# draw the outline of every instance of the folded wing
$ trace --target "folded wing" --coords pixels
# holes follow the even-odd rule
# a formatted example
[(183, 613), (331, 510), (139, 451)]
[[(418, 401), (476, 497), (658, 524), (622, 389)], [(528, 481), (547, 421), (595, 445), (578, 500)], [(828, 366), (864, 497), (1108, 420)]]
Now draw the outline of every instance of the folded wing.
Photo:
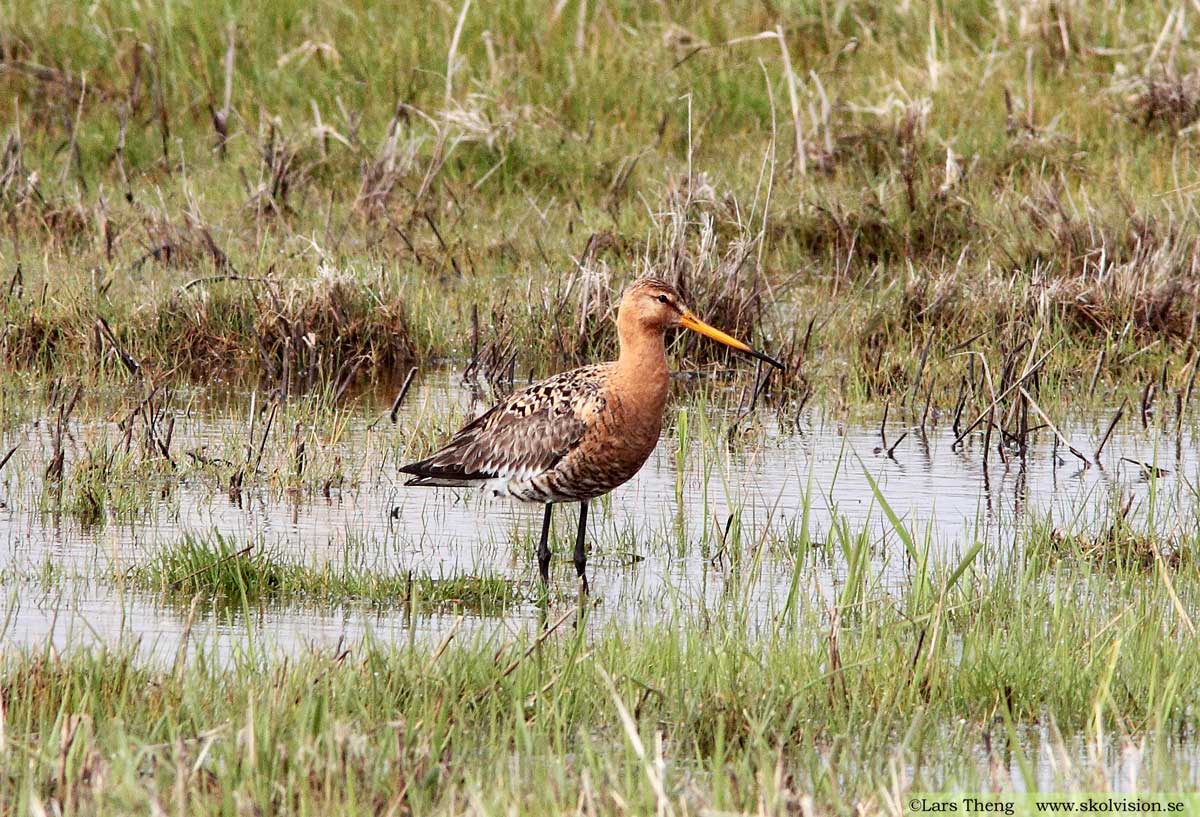
[(405, 484), (420, 486), (467, 486), (487, 479), (528, 480), (550, 471), (581, 441), (601, 399), (599, 367), (585, 367), (547, 379), (509, 397), (459, 430), (444, 447), (427, 458), (404, 466), (398, 470), (413, 476)]

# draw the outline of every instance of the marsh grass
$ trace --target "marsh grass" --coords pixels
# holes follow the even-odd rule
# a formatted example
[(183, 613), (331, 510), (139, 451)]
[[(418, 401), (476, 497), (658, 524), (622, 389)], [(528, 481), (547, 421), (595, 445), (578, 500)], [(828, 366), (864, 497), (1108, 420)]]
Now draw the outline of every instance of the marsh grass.
[[(1033, 534), (1028, 537), (1029, 547), (1025, 555), (1032, 564), (1048, 567), (1060, 560), (1078, 560), (1116, 577), (1138, 572), (1149, 573), (1164, 572), (1168, 574), (1188, 571), (1195, 562), (1200, 543), (1186, 521), (1191, 515), (1190, 509), (1179, 509), (1172, 512), (1152, 511), (1147, 514), (1130, 514), (1134, 499), (1118, 496), (1112, 497), (1103, 519), (1086, 524), (1051, 525), (1047, 520), (1034, 521), (1031, 526)], [(1154, 520), (1163, 516), (1171, 523), (1167, 526)]]
[(43, 509), (52, 513), (65, 513), (74, 517), (86, 528), (99, 527), (111, 520), (122, 522), (136, 521), (163, 503), (169, 502), (178, 486), (170, 470), (160, 465), (148, 464), (102, 441), (85, 449), (65, 484), (50, 484), (42, 500)]
[(1091, 535), (1054, 532), (1047, 543), (1049, 551), (1064, 558), (1076, 558), (1094, 562), (1103, 567), (1120, 568), (1128, 566), (1134, 566), (1144, 570), (1152, 570), (1161, 562), (1166, 569), (1176, 570), (1184, 560), (1194, 559), (1194, 544), (1174, 540), (1160, 541), (1153, 534), (1139, 534), (1120, 524), (1114, 524), (1098, 534)]
[[(964, 347), (997, 361), (1036, 335), (1057, 349), (1040, 382), (1047, 398), (1136, 391), (1166, 368), (1175, 379), (1192, 361), (1196, 322), (1195, 221), (1188, 198), (1197, 52), (1184, 32), (1189, 11), (1152, 3), (1092, 7), (1017, 3), (881, 9), (858, 3), (773, 8), (741, 3), (668, 9), (568, 4), (545, 16), (516, 1), (462, 9), (351, 4), (327, 21), (290, 2), (273, 14), (252, 6), (175, 9), (157, 24), (125, 7), (67, 3), (53, 16), (37, 3), (17, 3), (3, 10), (0, 85), (15, 103), (4, 110), (0, 202), (7, 219), (0, 284), (0, 356), (11, 366), (122, 377), (128, 359), (146, 374), (259, 376), (286, 394), (388, 376), (449, 357), (469, 362), (494, 383), (611, 355), (613, 295), (629, 278), (649, 271), (678, 282), (698, 311), (780, 354), (790, 369), (763, 397), (778, 405), (810, 392), (852, 402), (894, 399), (918, 387), (943, 404), (957, 392)], [(673, 349), (685, 370), (720, 357), (719, 350), (687, 337)], [(424, 24), (404, 37), (383, 37), (392, 20), (416, 15)]]
[(526, 591), (517, 582), (498, 576), (473, 576), (435, 577), (411, 574), (391, 575), (345, 563), (317, 567), (273, 553), (258, 541), (244, 544), (214, 532), (210, 535), (186, 534), (179, 543), (164, 548), (148, 561), (136, 564), (115, 579), (179, 602), (198, 596), (223, 609), (249, 606), (294, 604), (327, 606), (360, 603), (389, 607), (457, 609), (481, 615), (498, 615), (526, 600)]

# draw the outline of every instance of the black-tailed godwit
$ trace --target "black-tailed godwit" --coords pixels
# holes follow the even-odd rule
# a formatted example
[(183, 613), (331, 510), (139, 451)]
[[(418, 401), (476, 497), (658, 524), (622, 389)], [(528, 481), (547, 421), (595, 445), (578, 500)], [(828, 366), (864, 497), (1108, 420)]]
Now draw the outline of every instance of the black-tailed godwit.
[(658, 442), (668, 393), (669, 375), (663, 336), (667, 329), (682, 326), (782, 369), (781, 363), (698, 319), (683, 303), (675, 287), (657, 279), (640, 279), (625, 289), (618, 311), (617, 324), (620, 353), (616, 361), (582, 367), (547, 378), (509, 396), (459, 430), (442, 449), (423, 460), (403, 466), (400, 471), (413, 476), (405, 484), (419, 486), (479, 486), (497, 495), (546, 505), (537, 557), (542, 581), (548, 584), (550, 555), (548, 543), (553, 503), (580, 502), (574, 562), (583, 589), (587, 592), (585, 540), (588, 502), (626, 482), (642, 467)]

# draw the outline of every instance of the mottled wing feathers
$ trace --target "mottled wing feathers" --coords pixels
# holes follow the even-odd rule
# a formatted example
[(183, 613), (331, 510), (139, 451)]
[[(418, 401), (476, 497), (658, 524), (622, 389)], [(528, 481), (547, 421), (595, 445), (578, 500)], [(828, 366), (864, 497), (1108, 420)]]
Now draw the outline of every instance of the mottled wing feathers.
[(603, 404), (602, 388), (606, 365), (584, 367), (548, 378), (508, 397), (458, 431), (445, 446), (426, 459), (401, 467), (400, 472), (413, 475), (407, 485), (467, 485), (477, 481), (495, 479), (530, 479), (549, 471), (578, 444), (589, 427), (588, 423)]
[(586, 428), (583, 422), (570, 414), (562, 415), (545, 409), (526, 415), (513, 414), (499, 405), (459, 431), (446, 446), (426, 459), (403, 467), (401, 471), (415, 476), (407, 485), (446, 485), (505, 477), (531, 477), (550, 469), (577, 444)]

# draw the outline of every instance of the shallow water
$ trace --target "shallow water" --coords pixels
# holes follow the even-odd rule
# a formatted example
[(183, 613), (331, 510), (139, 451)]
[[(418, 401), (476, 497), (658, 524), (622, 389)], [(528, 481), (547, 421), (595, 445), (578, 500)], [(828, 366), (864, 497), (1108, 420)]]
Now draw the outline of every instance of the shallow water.
[[(984, 470), (979, 436), (954, 450), (955, 435), (945, 420), (922, 433), (893, 420), (888, 427), (889, 445), (909, 431), (890, 459), (881, 443), (878, 420), (859, 424), (811, 410), (796, 430), (782, 431), (765, 411), (751, 419), (760, 424), (732, 440), (722, 437), (721, 411), (682, 397), (675, 407), (675, 421), (642, 473), (601, 502), (592, 503), (590, 574), (596, 607), (591, 627), (618, 618), (640, 623), (704, 614), (735, 602), (763, 623), (783, 606), (796, 573), (793, 546), (807, 508), (810, 539), (830, 556), (800, 562), (800, 587), (809, 594), (831, 597), (845, 569), (829, 533), (840, 521), (872, 538), (873, 571), (884, 588), (906, 587), (910, 564), (870, 485), (870, 478), (920, 544), (928, 543), (937, 559), (951, 560), (982, 538), (982, 567), (1009, 559), (1030, 519), (1070, 528), (1102, 525), (1115, 493), (1133, 501), (1132, 514), (1146, 515), (1152, 490), (1159, 508), (1181, 506), (1200, 470), (1191, 430), (1180, 440), (1126, 420), (1106, 445), (1103, 467), (1086, 468), (1045, 430), (1033, 440), (1023, 462), (1012, 452), (1004, 463), (994, 449)], [(529, 588), (528, 601), (492, 618), (467, 615), (461, 630), (499, 639), (535, 627), (545, 614), (532, 600), (537, 571), (531, 555), (542, 509), (456, 490), (404, 488), (395, 468), (408, 458), (404, 436), (414, 429), (479, 410), (453, 374), (443, 373), (421, 383), (406, 400), (397, 425), (375, 423), (384, 404), (367, 399), (313, 457), (341, 457), (348, 475), (345, 486), (296, 496), (270, 484), (244, 489), (238, 501), (195, 468), (137, 519), (85, 525), (73, 515), (46, 513), (41, 475), (51, 455), (50, 430), (36, 419), (18, 424), (0, 438), (0, 448), (20, 447), (0, 479), (0, 568), (7, 584), (2, 635), (7, 644), (75, 645), (136, 640), (149, 656), (175, 656), (189, 612), (154, 595), (126, 590), (114, 577), (187, 532), (220, 534), (316, 565), (345, 558), (385, 574), (502, 575)], [(263, 608), (252, 623), (281, 652), (373, 638), (381, 641), (440, 640), (458, 616), (453, 610), (410, 618), (404, 610), (350, 604), (334, 608)], [(246, 423), (221, 406), (191, 400), (176, 411), (175, 453), (237, 451)], [(562, 605), (574, 597), (570, 554), (576, 510), (563, 505), (556, 509), (555, 576)], [(248, 622), (205, 612), (193, 625), (219, 653), (244, 643)], [(68, 473), (86, 445), (105, 437), (115, 446), (123, 436), (110, 421), (73, 422), (66, 449)], [(1090, 457), (1110, 415), (1066, 417), (1059, 427), (1071, 443)], [(1170, 469), (1154, 482), (1121, 456)], [(272, 439), (266, 462), (287, 442)], [(248, 406), (249, 395), (227, 398)]]

